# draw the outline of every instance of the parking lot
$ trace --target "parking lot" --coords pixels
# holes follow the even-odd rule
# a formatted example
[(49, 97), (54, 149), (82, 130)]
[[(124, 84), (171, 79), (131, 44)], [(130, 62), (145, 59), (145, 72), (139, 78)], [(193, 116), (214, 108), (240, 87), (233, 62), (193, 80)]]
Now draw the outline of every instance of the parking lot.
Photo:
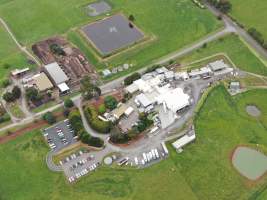
[(91, 173), (97, 169), (102, 161), (102, 160), (106, 154), (108, 154), (109, 149), (104, 149), (101, 151), (95, 151), (81, 150), (74, 153), (64, 158), (60, 163), (66, 176), (67, 180), (71, 183), (88, 174)]
[(58, 151), (67, 146), (76, 142), (77, 141), (75, 137), (74, 136), (74, 132), (69, 123), (68, 119), (62, 121), (51, 127), (47, 128), (43, 130), (43, 135), (45, 138), (48, 144), (53, 151)]

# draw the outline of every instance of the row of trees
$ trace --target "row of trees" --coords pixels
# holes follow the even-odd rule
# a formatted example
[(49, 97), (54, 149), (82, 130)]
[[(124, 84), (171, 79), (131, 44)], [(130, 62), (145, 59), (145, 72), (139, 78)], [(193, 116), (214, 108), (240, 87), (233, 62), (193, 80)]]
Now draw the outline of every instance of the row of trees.
[(86, 131), (83, 126), (83, 125), (82, 121), (81, 116), (78, 109), (71, 111), (69, 115), (70, 124), (71, 124), (73, 128), (76, 135), (78, 136), (81, 141), (82, 142), (91, 146), (98, 147), (102, 147), (104, 144), (103, 140), (102, 140), (99, 138), (90, 136)]
[(136, 72), (137, 73), (134, 73), (124, 79), (124, 85), (128, 85), (132, 84), (135, 80), (137, 80), (141, 78), (141, 74)]
[(229, 0), (209, 0), (207, 1), (218, 9), (223, 13), (229, 13), (231, 11), (232, 7), (232, 5)]
[(250, 28), (249, 30), (248, 28), (248, 32), (263, 48), (267, 49), (267, 42), (264, 38), (262, 34), (254, 28)]
[(111, 129), (112, 125), (111, 122), (105, 121), (100, 120), (98, 117), (98, 113), (96, 109), (92, 106), (88, 106), (84, 108), (84, 113), (89, 124), (93, 129), (100, 133), (109, 133)]
[(21, 90), (18, 86), (14, 86), (11, 92), (9, 92), (9, 91), (3, 94), (3, 99), (7, 102), (12, 102), (20, 98), (21, 96)]

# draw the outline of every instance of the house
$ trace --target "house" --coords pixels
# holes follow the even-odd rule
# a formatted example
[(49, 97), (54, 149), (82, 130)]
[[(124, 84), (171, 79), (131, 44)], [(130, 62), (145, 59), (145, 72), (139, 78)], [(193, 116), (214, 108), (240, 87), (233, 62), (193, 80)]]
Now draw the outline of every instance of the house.
[(113, 115), (117, 120), (121, 118), (121, 117), (125, 112), (127, 110), (127, 106), (125, 104), (121, 104), (119, 107), (115, 108), (112, 112)]

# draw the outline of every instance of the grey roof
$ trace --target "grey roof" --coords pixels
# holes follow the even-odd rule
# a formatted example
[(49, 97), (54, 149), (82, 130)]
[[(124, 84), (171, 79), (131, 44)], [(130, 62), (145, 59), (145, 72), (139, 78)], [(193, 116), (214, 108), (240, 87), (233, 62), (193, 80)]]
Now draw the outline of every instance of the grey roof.
[(224, 69), (228, 67), (228, 65), (223, 62), (225, 61), (221, 60), (216, 60), (218, 61), (215, 61), (211, 63), (209, 63), (209, 65), (212, 71), (216, 71)]
[(55, 62), (50, 64), (44, 66), (44, 67), (46, 71), (57, 85), (65, 82), (69, 80), (69, 79), (65, 73), (60, 67), (58, 64), (58, 63)]

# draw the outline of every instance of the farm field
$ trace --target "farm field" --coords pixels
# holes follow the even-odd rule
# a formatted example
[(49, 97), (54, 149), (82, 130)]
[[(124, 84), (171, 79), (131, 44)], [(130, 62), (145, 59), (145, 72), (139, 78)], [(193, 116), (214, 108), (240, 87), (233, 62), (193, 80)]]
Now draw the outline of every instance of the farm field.
[[(89, 199), (99, 200), (112, 199), (128, 200), (133, 199), (141, 200), (158, 199), (197, 200), (201, 199), (236, 200), (250, 199), (258, 200), (265, 199), (267, 194), (265, 188), (267, 184), (267, 177), (257, 184), (252, 184), (236, 172), (231, 165), (230, 156), (231, 152), (237, 145), (244, 144), (254, 145), (258, 143), (264, 151), (267, 147), (267, 137), (265, 128), (267, 124), (267, 106), (264, 100), (267, 96), (267, 90), (252, 90), (233, 98), (229, 96), (223, 86), (218, 86), (211, 92), (197, 116), (195, 122), (197, 134), (197, 139), (195, 143), (186, 147), (182, 154), (178, 154), (169, 146), (171, 154), (168, 159), (158, 164), (143, 170), (111, 168), (103, 167), (96, 172), (82, 179), (75, 185), (67, 184), (63, 174), (50, 172), (46, 167), (44, 158), (48, 150), (39, 131), (34, 131), (18, 138), (11, 142), (0, 146), (0, 157), (1, 161), (0, 170), (0, 181), (6, 183), (0, 185), (1, 199), (57, 199)], [(254, 104), (261, 110), (262, 114), (258, 120), (246, 115), (245, 108), (247, 104)]]
[[(194, 5), (191, 0), (171, 0), (167, 2), (162, 0), (140, 0), (136, 1), (110, 0), (109, 1), (113, 8), (112, 13), (122, 12), (126, 16), (133, 14), (135, 18), (134, 22), (149, 38), (153, 38), (153, 40), (120, 54), (109, 60), (104, 62), (95, 61), (94, 52), (87, 43), (86, 39), (81, 37), (78, 32), (80, 27), (98, 19), (103, 18), (103, 16), (93, 17), (89, 17), (85, 11), (85, 6), (94, 0), (58, 0), (54, 1), (50, 0), (45, 1), (23, 0), (8, 1), (0, 2), (0, 15), (8, 24), (20, 42), (29, 47), (35, 42), (51, 36), (64, 34), (81, 49), (96, 66), (99, 71), (106, 68), (106, 64), (111, 67), (117, 66), (126, 63), (132, 63), (136, 66), (113, 77), (113, 79), (126, 73), (128, 73), (144, 66), (154, 60), (169, 53), (179, 49), (189, 44), (222, 27), (221, 22), (216, 19), (208, 10), (201, 9)], [(12, 13), (13, 9), (17, 11), (15, 16)], [(28, 9), (19, 9), (23, 7)]]
[(237, 67), (245, 71), (246, 71), (262, 75), (267, 76), (267, 67), (264, 63), (267, 61), (263, 61), (256, 56), (239, 38), (238, 36), (231, 34), (212, 42), (207, 44), (207, 46), (190, 53), (179, 59), (178, 60), (179, 63), (183, 64), (190, 63), (203, 58), (214, 55), (214, 54), (223, 53), (227, 55), (234, 63)]
[(266, 40), (267, 40), (267, 25), (264, 21), (263, 18), (264, 20), (267, 16), (267, 15), (266, 11), (267, 7), (266, 1), (262, 0), (229, 0), (232, 4), (232, 10), (230, 14), (232, 17), (236, 19), (239, 23), (243, 24), (246, 28), (246, 29), (254, 27), (255, 28), (263, 35)]

